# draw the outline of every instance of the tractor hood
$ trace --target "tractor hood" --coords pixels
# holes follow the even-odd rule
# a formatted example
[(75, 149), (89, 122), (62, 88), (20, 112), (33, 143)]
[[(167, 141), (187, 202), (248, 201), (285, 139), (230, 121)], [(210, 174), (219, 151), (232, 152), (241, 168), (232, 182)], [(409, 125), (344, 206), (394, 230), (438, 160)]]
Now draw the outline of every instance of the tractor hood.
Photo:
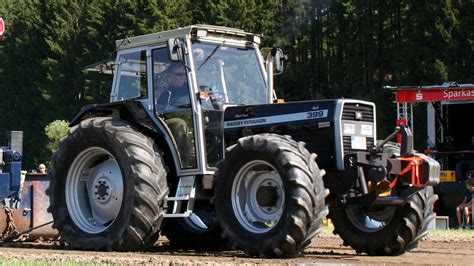
[[(347, 99), (337, 99), (333, 100), (318, 100), (295, 102), (291, 102), (280, 104), (250, 105), (244, 106), (226, 106), (222, 121), (225, 144), (235, 143), (239, 138), (254, 134), (271, 133), (290, 136), (297, 141), (302, 141), (306, 143), (306, 148), (311, 152), (325, 155), (319, 156), (317, 160), (320, 166), (328, 170), (333, 169), (344, 170), (343, 159), (344, 154), (360, 151), (366, 151), (374, 145), (376, 137), (375, 107), (373, 103), (364, 101)], [(350, 126), (351, 131), (347, 130), (343, 133), (342, 126)]]
[(336, 112), (337, 100), (325, 100), (315, 101), (291, 102), (280, 104), (272, 104), (249, 106), (232, 106), (225, 109), (223, 121), (224, 137), (226, 143), (234, 143), (240, 138), (248, 135), (266, 133), (273, 133), (283, 135), (291, 135), (296, 141), (302, 141), (306, 143), (306, 148), (311, 152), (316, 152), (330, 155), (328, 156), (320, 157), (318, 163), (326, 169), (332, 169), (336, 167), (332, 159), (336, 151), (334, 143), (335, 122), (334, 118)]
[(335, 110), (336, 100), (315, 100), (313, 101), (291, 102), (280, 104), (274, 104), (242, 106), (230, 106), (225, 109), (223, 125), (224, 131), (231, 131), (246, 128), (253, 128), (273, 126), (284, 125), (291, 125), (291, 123), (311, 122), (317, 122), (318, 127), (327, 127), (331, 126)]

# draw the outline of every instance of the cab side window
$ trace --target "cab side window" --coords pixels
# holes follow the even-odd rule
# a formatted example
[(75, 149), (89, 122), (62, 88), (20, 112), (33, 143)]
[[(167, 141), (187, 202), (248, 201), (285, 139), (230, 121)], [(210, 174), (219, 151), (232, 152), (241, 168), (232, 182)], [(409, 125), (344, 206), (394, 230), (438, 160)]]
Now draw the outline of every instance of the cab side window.
[(147, 88), (146, 65), (146, 50), (141, 50), (128, 53), (120, 54), (118, 61), (118, 71), (119, 71), (117, 79), (117, 89), (115, 97), (115, 101), (121, 101), (136, 98), (147, 98)]

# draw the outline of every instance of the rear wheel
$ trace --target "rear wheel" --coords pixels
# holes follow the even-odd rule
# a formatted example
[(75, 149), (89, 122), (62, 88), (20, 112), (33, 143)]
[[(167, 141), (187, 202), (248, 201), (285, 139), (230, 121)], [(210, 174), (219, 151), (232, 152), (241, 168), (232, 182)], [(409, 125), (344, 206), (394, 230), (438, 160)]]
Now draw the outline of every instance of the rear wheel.
[(157, 148), (153, 144), (147, 137), (131, 128), (127, 122), (107, 117), (87, 119), (71, 129), (69, 134), (60, 144), (60, 149), (53, 157), (53, 166), (49, 173), (51, 183), (49, 191), (51, 205), (50, 209), (54, 219), (53, 227), (57, 228), (63, 239), (75, 248), (88, 249), (129, 250), (140, 250), (155, 243), (159, 235), (158, 233), (164, 212), (163, 207), (168, 190), (166, 184), (166, 172)]
[(322, 180), (323, 171), (319, 169), (315, 161), (316, 156), (308, 152), (304, 147), (304, 143), (293, 141), (290, 137), (271, 134), (261, 134), (240, 139), (237, 144), (229, 148), (226, 158), (218, 167), (215, 182), (215, 202), (218, 220), (223, 228), (224, 234), (230, 241), (234, 248), (243, 250), (247, 255), (265, 257), (285, 257), (292, 256), (300, 252), (310, 244), (312, 238), (319, 231), (322, 220), (328, 213), (324, 200), (329, 192), (324, 188)]

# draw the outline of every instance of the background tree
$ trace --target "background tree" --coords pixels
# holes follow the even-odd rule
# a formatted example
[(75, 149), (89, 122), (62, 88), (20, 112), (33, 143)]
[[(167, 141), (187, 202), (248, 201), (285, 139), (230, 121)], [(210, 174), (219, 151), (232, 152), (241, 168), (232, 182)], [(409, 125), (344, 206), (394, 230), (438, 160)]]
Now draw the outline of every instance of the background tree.
[[(7, 37), (0, 45), (0, 133), (7, 129), (24, 130), (24, 166), (29, 168), (50, 158), (51, 152), (47, 149), (48, 139), (43, 129), (53, 120), (71, 120), (83, 104), (108, 101), (112, 77), (84, 71), (85, 67), (100, 60), (112, 57), (115, 50), (115, 40), (127, 37), (170, 29), (197, 23), (235, 27), (261, 34), (263, 46), (281, 46), (288, 56), (283, 75), (277, 76), (275, 83), (278, 95), (287, 100), (338, 98), (355, 98), (373, 101), (377, 104), (378, 134), (382, 136), (393, 130), (396, 110), (389, 93), (382, 89), (382, 85), (427, 85), (451, 81), (462, 83), (472, 83), (474, 79), (473, 65), (474, 19), (471, 15), (474, 10), (474, 2), (465, 0), (420, 1), (296, 0), (197, 0), (193, 1), (155, 0), (86, 1), (54, 0), (47, 1), (31, 0), (0, 0), (0, 13), (7, 25)], [(415, 138), (419, 150), (424, 148), (425, 131), (423, 108), (416, 108)]]
[(48, 138), (48, 142), (47, 146), (48, 150), (52, 153), (56, 152), (59, 148), (59, 141), (67, 135), (69, 129), (68, 125), (70, 123), (64, 120), (55, 120), (47, 125), (44, 130), (45, 133)]

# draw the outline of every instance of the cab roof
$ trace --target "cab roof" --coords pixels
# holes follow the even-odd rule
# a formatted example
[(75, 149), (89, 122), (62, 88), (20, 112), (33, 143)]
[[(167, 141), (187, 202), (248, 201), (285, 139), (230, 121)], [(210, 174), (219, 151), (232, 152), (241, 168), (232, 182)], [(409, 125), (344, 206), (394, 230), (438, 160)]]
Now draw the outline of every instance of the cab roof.
[(117, 40), (116, 41), (116, 47), (117, 51), (122, 50), (161, 43), (169, 39), (176, 38), (190, 38), (194, 36), (199, 37), (224, 37), (244, 40), (260, 44), (260, 37), (240, 29), (218, 26), (198, 24), (184, 27), (172, 30), (165, 31), (144, 35)]

